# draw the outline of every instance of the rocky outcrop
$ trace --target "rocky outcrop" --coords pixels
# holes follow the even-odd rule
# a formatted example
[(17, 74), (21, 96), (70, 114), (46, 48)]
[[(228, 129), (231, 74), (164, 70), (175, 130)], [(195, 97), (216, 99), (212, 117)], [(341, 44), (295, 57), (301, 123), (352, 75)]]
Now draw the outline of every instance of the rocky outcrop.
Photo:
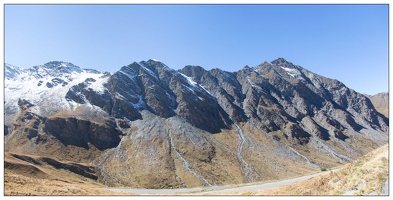
[(247, 118), (242, 107), (241, 103), (245, 97), (241, 92), (241, 86), (237, 80), (235, 74), (231, 73), (218, 69), (214, 69), (210, 71), (205, 71), (202, 67), (198, 66), (186, 66), (180, 71), (184, 74), (190, 77), (199, 84), (213, 96), (216, 97), (218, 104), (233, 122), (243, 122), (247, 120)]
[(91, 104), (99, 107), (106, 112), (110, 114), (111, 114), (114, 105), (114, 101), (110, 93), (106, 90), (105, 90), (101, 93), (95, 91), (91, 88), (87, 87), (90, 82), (96, 82), (96, 80), (92, 78), (88, 78), (83, 82), (71, 87), (67, 93), (65, 98), (69, 101), (73, 101), (78, 103), (80, 104), (91, 103)]
[[(168, 67), (157, 61), (150, 60), (146, 62), (136, 63), (136, 62), (124, 67), (118, 72), (114, 73), (109, 79), (107, 87), (111, 94), (116, 97), (118, 96), (118, 104), (122, 104), (123, 108), (143, 110), (147, 110), (161, 117), (166, 118), (172, 117), (176, 115), (181, 117), (193, 125), (203, 130), (213, 133), (219, 132), (221, 128), (227, 128), (229, 121), (227, 115), (219, 105), (215, 97), (210, 94), (188, 77), (180, 73), (170, 69)], [(131, 120), (135, 120), (134, 116), (122, 115)], [(121, 117), (113, 111), (112, 116)], [(137, 113), (135, 110), (130, 113)]]
[(9, 128), (6, 124), (4, 127), (4, 136), (7, 136), (8, 135), (10, 131), (9, 132)]
[(318, 125), (310, 116), (305, 116), (301, 122), (304, 125), (308, 132), (316, 136), (321, 139), (325, 140), (329, 140), (330, 138), (330, 136), (328, 130)]
[(35, 114), (31, 109), (35, 106), (26, 100), (19, 100), (19, 107), (23, 110), (16, 120), (13, 123), (12, 130), (23, 132), (29, 140), (35, 140), (35, 143), (42, 142), (43, 139), (48, 137), (44, 134), (49, 134), (53, 136), (65, 145), (74, 145), (79, 147), (88, 148), (88, 144), (92, 144), (98, 149), (102, 150), (115, 147), (119, 144), (121, 135), (123, 134), (117, 127), (115, 120), (110, 118), (105, 120), (101, 123), (81, 119), (73, 117), (54, 117), (46, 118)]
[(116, 127), (115, 121), (109, 120), (105, 124), (101, 124), (89, 121), (79, 119), (71, 117), (72, 118), (66, 118), (56, 117), (54, 118), (48, 118), (44, 125), (44, 132), (45, 132), (54, 136), (65, 145), (73, 145), (81, 147), (88, 148), (88, 143), (90, 143), (100, 150), (116, 147), (120, 141), (120, 137), (119, 137), (122, 133)]

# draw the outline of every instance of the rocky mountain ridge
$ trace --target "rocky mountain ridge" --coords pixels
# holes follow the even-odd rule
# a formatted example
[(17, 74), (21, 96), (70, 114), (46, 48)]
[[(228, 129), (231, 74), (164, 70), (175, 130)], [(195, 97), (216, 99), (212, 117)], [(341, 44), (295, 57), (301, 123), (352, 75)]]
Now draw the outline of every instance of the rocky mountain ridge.
[(252, 182), (298, 175), (350, 161), (388, 142), (388, 119), (376, 111), (369, 98), (348, 88), (339, 81), (320, 76), (280, 58), (270, 62), (266, 62), (254, 67), (246, 67), (236, 72), (229, 72), (218, 69), (206, 70), (199, 66), (187, 66), (177, 71), (156, 60), (135, 62), (114, 73), (83, 69), (70, 63), (52, 62), (25, 70), (5, 64), (5, 113), (6, 151), (51, 156), (57, 159), (90, 164), (98, 170), (98, 180), (109, 186), (129, 186), (152, 188), (187, 187)]
[(366, 95), (371, 101), (373, 104), (376, 110), (385, 116), (389, 118), (389, 93), (387, 92), (383, 92), (373, 95)]

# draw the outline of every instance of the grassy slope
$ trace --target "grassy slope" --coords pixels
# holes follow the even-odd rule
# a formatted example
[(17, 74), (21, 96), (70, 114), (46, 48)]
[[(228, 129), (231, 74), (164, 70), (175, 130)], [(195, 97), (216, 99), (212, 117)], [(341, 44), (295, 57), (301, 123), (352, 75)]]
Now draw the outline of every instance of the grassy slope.
[[(106, 190), (104, 186), (96, 181), (76, 174), (64, 169), (57, 169), (52, 166), (43, 163), (37, 164), (33, 164), (13, 157), (8, 154), (5, 154), (4, 183), (4, 196), (26, 196), (35, 195), (39, 196), (60, 195), (68, 196), (105, 195), (130, 195), (130, 193), (123, 193), (110, 191)], [(34, 159), (36, 157), (30, 157)]]
[[(315, 177), (308, 180), (277, 188), (258, 191), (251, 191), (239, 193), (232, 193), (228, 195), (341, 195), (345, 194), (356, 195), (380, 194), (383, 186), (388, 177), (388, 145), (384, 145), (362, 157), (358, 160), (352, 163), (346, 165), (341, 169), (322, 176)], [(42, 196), (51, 195), (82, 196), (93, 195), (97, 196), (102, 195), (130, 195), (130, 193), (122, 193), (109, 191), (105, 189), (103, 185), (95, 181), (72, 173), (64, 170), (56, 170), (50, 166), (42, 165), (36, 165), (23, 161), (17, 159), (5, 154), (5, 160), (8, 166), (5, 168), (4, 183), (4, 195), (17, 195), (21, 196), (30, 195), (37, 195)]]
[(315, 177), (308, 180), (277, 188), (257, 191), (250, 191), (239, 193), (233, 193), (230, 195), (345, 195), (355, 195), (380, 194), (385, 182), (388, 178), (389, 169), (388, 168), (388, 145), (385, 145), (367, 154), (356, 161), (346, 165), (341, 169), (322, 176)]

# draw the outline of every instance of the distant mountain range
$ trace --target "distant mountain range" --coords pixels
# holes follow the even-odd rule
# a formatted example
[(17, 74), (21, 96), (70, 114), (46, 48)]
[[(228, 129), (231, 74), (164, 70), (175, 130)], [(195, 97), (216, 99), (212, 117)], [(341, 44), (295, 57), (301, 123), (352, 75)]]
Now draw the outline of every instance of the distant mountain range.
[(172, 188), (235, 184), (278, 179), (300, 175), (339, 165), (351, 161), (388, 142), (388, 131), (389, 121), (382, 110), (372, 104), (373, 99), (348, 88), (341, 82), (318, 75), (280, 58), (270, 62), (266, 62), (254, 67), (246, 66), (236, 72), (229, 72), (218, 69), (206, 70), (199, 66), (186, 66), (180, 70), (174, 70), (157, 60), (134, 62), (113, 73), (81, 68), (70, 63), (56, 61), (27, 69), (5, 64), (5, 151), (17, 154), (43, 156), (66, 162), (80, 163), (89, 167), (89, 176), (108, 186), (127, 186), (149, 188)]
[(385, 92), (383, 92), (373, 95), (366, 95), (371, 101), (373, 104), (376, 110), (385, 116), (389, 118), (389, 93)]

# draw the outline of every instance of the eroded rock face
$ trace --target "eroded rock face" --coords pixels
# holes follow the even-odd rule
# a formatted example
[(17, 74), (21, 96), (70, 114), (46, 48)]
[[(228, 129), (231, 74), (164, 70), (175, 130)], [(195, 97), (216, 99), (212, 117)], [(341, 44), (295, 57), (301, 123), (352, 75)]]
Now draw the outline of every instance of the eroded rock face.
[[(214, 97), (188, 77), (176, 71), (170, 69), (162, 63), (151, 60), (146, 62), (134, 63), (124, 67), (118, 72), (114, 73), (109, 79), (107, 87), (111, 94), (115, 97), (118, 104), (122, 104), (121, 108), (128, 108), (125, 110), (132, 110), (132, 108), (139, 110), (147, 110), (161, 117), (166, 118), (176, 116), (180, 116), (191, 124), (203, 130), (213, 133), (219, 132), (221, 128), (228, 128), (229, 119)], [(116, 113), (116, 107), (111, 111), (115, 117), (121, 118), (121, 113)], [(133, 120), (138, 117), (133, 117), (129, 115), (123, 115), (128, 119)], [(135, 109), (131, 113), (137, 114)]]
[[(235, 123), (246, 122), (252, 120), (261, 125), (264, 130), (269, 132), (283, 129), (290, 123), (298, 124), (307, 116), (311, 117), (316, 123), (310, 126), (321, 139), (329, 140), (328, 135), (337, 135), (330, 126), (336, 127), (336, 132), (346, 128), (347, 126), (356, 131), (362, 130), (363, 125), (359, 124), (359, 119), (365, 124), (381, 131), (387, 131), (388, 123), (387, 119), (374, 110), (370, 100), (364, 96), (353, 91), (337, 80), (330, 79), (317, 75), (287, 61), (282, 58), (270, 62), (266, 62), (251, 68), (247, 66), (237, 72), (228, 72), (218, 69), (206, 70), (199, 66), (187, 66), (177, 71), (171, 69), (159, 61), (151, 60), (133, 63), (112, 74), (104, 74), (98, 78), (87, 78), (82, 82), (70, 87), (65, 97), (70, 103), (74, 102), (79, 104), (96, 106), (109, 115), (113, 117), (132, 121), (141, 119), (141, 110), (147, 110), (156, 115), (165, 118), (179, 116), (194, 126), (211, 133), (217, 133), (224, 129), (228, 129)], [(45, 76), (68, 73), (82, 73), (82, 69), (69, 63), (52, 62), (45, 65), (45, 73), (40, 73), (39, 65), (31, 70), (34, 76)], [(51, 78), (54, 85), (73, 80), (62, 75), (66, 78)], [(326, 123), (326, 126), (320, 125), (330, 118), (334, 119), (339, 118), (344, 120), (335, 120), (334, 125), (331, 124), (332, 120)], [(328, 117), (320, 118), (320, 112)], [(101, 77), (107, 77), (106, 81), (102, 82)], [(94, 83), (101, 81), (101, 85)], [(337, 128), (338, 124), (343, 126)], [(53, 74), (50, 69), (54, 70)]]
[(81, 147), (88, 148), (88, 143), (93, 144), (97, 148), (102, 150), (115, 147), (119, 144), (121, 132), (116, 128), (115, 122), (108, 120), (106, 124), (100, 124), (89, 121), (79, 119), (70, 117), (72, 118), (50, 118), (46, 120), (44, 128), (45, 132), (54, 136), (65, 145), (73, 145)]
[(243, 122), (247, 120), (247, 118), (242, 107), (242, 102), (245, 97), (241, 92), (241, 87), (240, 83), (236, 79), (236, 75), (233, 73), (231, 73), (217, 69), (215, 69), (208, 71), (199, 66), (186, 66), (180, 71), (190, 77), (208, 91), (211, 95), (215, 97), (218, 104), (232, 122)]
[(114, 119), (106, 119), (101, 123), (81, 119), (74, 117), (54, 117), (46, 118), (32, 112), (34, 105), (26, 100), (20, 100), (19, 105), (22, 111), (18, 117), (13, 123), (12, 130), (19, 131), (26, 135), (29, 140), (34, 140), (36, 144), (43, 141), (41, 140), (48, 137), (44, 134), (49, 134), (53, 136), (65, 145), (72, 145), (88, 149), (88, 144), (90, 143), (100, 150), (116, 147), (120, 141), (120, 137), (123, 133), (119, 130)]
[(7, 136), (8, 135), (10, 131), (9, 132), (9, 128), (6, 124), (4, 127), (4, 136)]

